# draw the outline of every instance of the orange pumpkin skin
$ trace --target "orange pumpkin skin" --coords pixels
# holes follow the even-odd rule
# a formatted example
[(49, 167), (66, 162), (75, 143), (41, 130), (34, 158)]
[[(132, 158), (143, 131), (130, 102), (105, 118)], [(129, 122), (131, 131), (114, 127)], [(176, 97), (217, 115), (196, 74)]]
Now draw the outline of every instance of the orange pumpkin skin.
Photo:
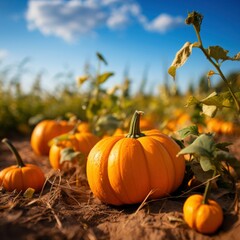
[(65, 148), (71, 147), (74, 151), (78, 151), (82, 153), (87, 157), (88, 154), (92, 148), (99, 140), (99, 138), (93, 134), (88, 132), (81, 132), (83, 133), (79, 133), (73, 134), (74, 135), (69, 134), (68, 139), (60, 142), (56, 144), (54, 144), (50, 147), (49, 156), (50, 165), (51, 165), (53, 169), (58, 169), (62, 170), (63, 164), (60, 163), (61, 155), (61, 151)]
[(16, 149), (9, 140), (5, 138), (1, 141), (6, 144), (15, 156), (16, 158), (17, 165), (8, 167), (0, 171), (0, 185), (2, 185), (7, 191), (11, 191), (16, 190), (19, 192), (21, 191), (25, 191), (29, 188), (33, 188), (37, 192), (41, 190), (45, 182), (45, 178), (44, 174), (41, 169), (41, 168), (36, 165), (32, 164), (24, 164), (19, 154)]
[(140, 127), (142, 131), (151, 130), (151, 129), (155, 129), (155, 124), (149, 119), (141, 119), (140, 122)]
[(16, 189), (18, 192), (23, 191), (23, 192), (27, 190), (29, 188), (33, 188), (37, 193), (41, 190), (43, 186), (45, 181), (45, 177), (42, 171), (38, 166), (31, 164), (25, 164), (25, 166), (24, 167), (12, 166), (9, 167), (4, 169), (0, 172), (0, 182), (7, 191), (12, 191)]
[(30, 143), (33, 150), (37, 155), (42, 155), (40, 156), (48, 155), (49, 153), (50, 148), (48, 144), (51, 139), (64, 133), (66, 133), (72, 130), (74, 126), (75, 125), (70, 124), (69, 125), (67, 121), (44, 120), (37, 124), (32, 133)]
[(87, 122), (81, 122), (78, 126), (77, 128), (78, 132), (91, 132), (90, 124)]
[(180, 151), (180, 147), (168, 136), (160, 133), (157, 129), (144, 132), (145, 136), (136, 138), (120, 136), (114, 136), (102, 139), (93, 147), (88, 156), (87, 163), (87, 177), (90, 188), (95, 196), (105, 203), (114, 205), (133, 204), (141, 202), (145, 199), (147, 195), (151, 192), (150, 198), (155, 199), (167, 195), (177, 189), (182, 182), (184, 176), (185, 166), (185, 161), (183, 157), (175, 155)]
[(206, 234), (211, 234), (217, 231), (217, 230), (221, 225), (223, 221), (223, 212), (221, 207), (216, 201), (208, 199), (208, 204), (203, 204), (203, 196), (198, 194), (195, 194), (186, 199), (183, 208), (183, 213), (185, 222), (192, 228), (201, 233)]

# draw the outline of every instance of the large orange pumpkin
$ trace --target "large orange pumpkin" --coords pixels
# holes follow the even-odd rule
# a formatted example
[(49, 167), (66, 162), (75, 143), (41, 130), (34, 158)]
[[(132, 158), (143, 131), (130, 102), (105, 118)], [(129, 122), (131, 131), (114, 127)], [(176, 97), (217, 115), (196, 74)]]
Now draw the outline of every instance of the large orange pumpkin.
[(0, 172), (0, 185), (2, 185), (7, 191), (11, 191), (16, 190), (19, 192), (21, 191), (25, 191), (29, 188), (33, 188), (37, 192), (41, 190), (43, 186), (45, 181), (45, 177), (43, 172), (42, 172), (41, 168), (36, 165), (32, 164), (24, 164), (19, 154), (16, 149), (8, 139), (3, 139), (2, 142), (7, 144), (10, 149), (14, 154), (16, 158), (17, 164), (18, 165), (11, 166), (4, 169)]
[(143, 112), (136, 111), (132, 119), (129, 134), (126, 136), (114, 136), (102, 139), (93, 147), (88, 156), (87, 163), (87, 176), (90, 188), (95, 196), (105, 203), (115, 205), (131, 204), (138, 203), (144, 200), (151, 191), (150, 198), (155, 199), (170, 194), (178, 188), (182, 182), (185, 170), (185, 161), (182, 156), (176, 157), (177, 153), (180, 151), (180, 147), (171, 138), (157, 130), (146, 131), (142, 133), (139, 127), (140, 117)]
[(59, 121), (55, 120), (43, 120), (35, 126), (31, 135), (31, 141), (30, 139), (31, 146), (34, 152), (38, 155), (48, 155), (49, 153), (50, 148), (48, 144), (50, 140), (54, 138), (55, 137), (68, 132), (74, 128), (74, 125), (69, 123), (68, 122), (63, 120)]

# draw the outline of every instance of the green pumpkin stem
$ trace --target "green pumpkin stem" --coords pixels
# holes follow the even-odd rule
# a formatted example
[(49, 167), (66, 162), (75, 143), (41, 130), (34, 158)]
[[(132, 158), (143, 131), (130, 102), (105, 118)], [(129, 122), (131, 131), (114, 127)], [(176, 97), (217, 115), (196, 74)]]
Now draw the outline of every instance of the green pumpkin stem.
[(140, 128), (140, 116), (144, 114), (143, 113), (142, 111), (135, 111), (135, 112), (131, 120), (131, 122), (129, 132), (126, 137), (129, 138), (137, 138), (145, 136), (145, 134), (141, 133)]
[(1, 141), (6, 144), (10, 150), (15, 156), (16, 158), (17, 166), (20, 168), (24, 167), (25, 165), (22, 160), (22, 159), (19, 154), (15, 147), (13, 145), (7, 138), (5, 138)]
[[(203, 198), (202, 204), (208, 204), (208, 197), (210, 193), (212, 180), (209, 180), (206, 185), (204, 193)], [(214, 178), (216, 175), (216, 170), (214, 170), (212, 178)]]

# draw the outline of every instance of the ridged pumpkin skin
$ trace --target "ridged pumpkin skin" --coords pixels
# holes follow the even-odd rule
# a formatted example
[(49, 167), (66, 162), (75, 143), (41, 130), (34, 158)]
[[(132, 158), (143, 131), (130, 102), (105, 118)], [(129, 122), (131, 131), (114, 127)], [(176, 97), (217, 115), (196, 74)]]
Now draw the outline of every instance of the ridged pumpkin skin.
[(208, 199), (208, 204), (203, 204), (203, 196), (198, 194), (196, 194), (191, 196), (185, 201), (183, 208), (183, 211), (184, 219), (189, 226), (190, 227), (201, 233), (206, 234), (211, 234), (215, 232), (221, 225), (223, 221), (223, 212), (221, 207), (216, 201)]
[(8, 191), (14, 191), (15, 189), (19, 192), (21, 191), (25, 191), (29, 188), (33, 188), (37, 193), (41, 190), (43, 186), (45, 181), (45, 177), (42, 171), (38, 166), (31, 164), (25, 164), (25, 166), (24, 167), (12, 166), (9, 167), (4, 169), (0, 172), (0, 185), (2, 184), (4, 188)]
[(81, 133), (69, 134), (68, 139), (60, 142), (56, 144), (54, 144), (50, 147), (49, 156), (50, 165), (51, 165), (53, 169), (60, 169), (61, 171), (63, 163), (62, 165), (60, 162), (61, 156), (61, 151), (62, 149), (70, 147), (74, 149), (74, 151), (78, 151), (82, 153), (87, 157), (87, 156), (94, 145), (99, 141), (99, 137), (89, 132), (83, 132)]
[(18, 192), (22, 191), (24, 192), (25, 191), (29, 188), (33, 188), (37, 192), (41, 190), (43, 186), (45, 181), (45, 177), (43, 172), (42, 172), (41, 168), (36, 165), (32, 164), (24, 164), (21, 159), (20, 155), (19, 155), (14, 147), (8, 140), (5, 139), (1, 140), (6, 143), (7, 143), (11, 150), (15, 155), (16, 157), (17, 165), (8, 167), (4, 169), (0, 172), (0, 185), (1, 185), (8, 191), (12, 191), (17, 190)]
[(70, 124), (66, 121), (62, 120), (63, 121), (49, 120), (43, 120), (35, 126), (31, 135), (31, 138), (30, 143), (33, 150), (37, 155), (44, 156), (48, 155), (49, 153), (50, 148), (48, 144), (51, 139), (62, 134), (66, 133), (70, 131), (74, 128), (74, 125)]
[[(136, 130), (133, 137), (130, 133), (129, 137), (119, 136), (115, 136), (102, 139), (93, 147), (88, 156), (87, 165), (87, 176), (90, 188), (95, 196), (105, 203), (114, 205), (133, 204), (138, 203), (144, 200), (148, 194), (152, 191), (150, 198), (159, 198), (167, 195), (177, 189), (182, 182), (184, 176), (185, 166), (185, 161), (182, 156), (176, 157), (176, 154), (180, 151), (180, 147), (168, 136), (160, 133), (157, 129), (144, 132), (144, 137), (137, 129), (137, 135), (140, 134), (142, 136), (136, 137)], [(139, 128), (139, 120), (140, 116), (138, 110), (133, 117), (138, 118), (136, 124)]]

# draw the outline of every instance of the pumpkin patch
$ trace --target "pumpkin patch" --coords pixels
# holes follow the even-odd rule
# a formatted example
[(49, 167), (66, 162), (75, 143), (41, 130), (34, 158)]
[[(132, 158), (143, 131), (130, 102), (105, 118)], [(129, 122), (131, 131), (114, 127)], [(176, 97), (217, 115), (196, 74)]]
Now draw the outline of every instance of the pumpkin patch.
[[(235, 70), (226, 76), (221, 66), (227, 61), (239, 62), (240, 54), (230, 55), (236, 44), (229, 44), (232, 49), (226, 50), (219, 45), (205, 46), (201, 34), (215, 36), (210, 29), (215, 24), (206, 24), (202, 26), (203, 15), (196, 11), (188, 13), (185, 25), (191, 25), (196, 34), (194, 42), (188, 41), (180, 48), (168, 69), (163, 69), (173, 79), (152, 79), (144, 74), (143, 79), (139, 83), (139, 68), (132, 79), (128, 71), (128, 65), (121, 82), (115, 73), (106, 69), (110, 66), (102, 54), (96, 51), (97, 64), (93, 66), (87, 62), (74, 82), (72, 69), (61, 69), (52, 82), (40, 72), (32, 79), (32, 86), (24, 83), (29, 80), (25, 66), (26, 59), (10, 72), (12, 66), (5, 65), (2, 60), (6, 49), (0, 49), (0, 135), (3, 139), (0, 145), (0, 225), (1, 239), (37, 239), (130, 240), (186, 239), (191, 240), (220, 239), (238, 239), (240, 227), (239, 196), (240, 184), (240, 73)], [(158, 39), (160, 32), (162, 41), (158, 45), (164, 63), (172, 51), (165, 50), (165, 44), (173, 44), (172, 40), (180, 42), (188, 34), (181, 34), (180, 38), (169, 37), (165, 42), (169, 27), (174, 28), (180, 26), (184, 22), (181, 16), (171, 16), (165, 13), (152, 20), (144, 15), (158, 3), (151, 2), (149, 9), (142, 10), (140, 1), (118, 1), (114, 0), (94, 1), (39, 1), (29, 0), (27, 4), (15, 4), (11, 11), (23, 6), (27, 7), (25, 17), (31, 28), (39, 31), (35, 38), (42, 34), (49, 35), (38, 47), (34, 46), (34, 53), (47, 42), (59, 37), (71, 42), (80, 35), (92, 32), (78, 44), (66, 44), (62, 42), (57, 56), (62, 56), (67, 63), (74, 59), (75, 50), (91, 46), (100, 39), (105, 43), (95, 45), (107, 49), (110, 43), (109, 38), (114, 31), (108, 31), (105, 37), (99, 35), (106, 31), (104, 24), (118, 31), (119, 26), (131, 20), (131, 30), (142, 24), (142, 30), (134, 31), (130, 34), (121, 34), (116, 37), (114, 45), (121, 43), (120, 53), (112, 60), (120, 62), (122, 55), (128, 58), (147, 60), (153, 46), (149, 43), (150, 35)], [(199, 70), (203, 63), (193, 65), (191, 77), (187, 71), (182, 75), (176, 74), (197, 48), (212, 67), (206, 73), (204, 68), (201, 78), (195, 79)], [(220, 15), (231, 20), (231, 28), (225, 28), (220, 25), (217, 29), (223, 31), (235, 29), (232, 33), (236, 34), (237, 10), (227, 11), (231, 3), (222, 11), (214, 11), (214, 18), (210, 18), (211, 11), (206, 11), (208, 19), (219, 23)], [(144, 40), (145, 47), (135, 57), (130, 51), (137, 49), (141, 40)], [(221, 10), (222, 3), (208, 3), (206, 7)], [(128, 44), (125, 40), (130, 37), (138, 37), (137, 41), (130, 41), (132, 48), (126, 51)], [(52, 51), (45, 50), (46, 56), (52, 59), (55, 46), (51, 43)], [(85, 50), (77, 52), (80, 64), (86, 54)], [(149, 34), (149, 38), (138, 35), (143, 30)], [(189, 3), (185, 3), (176, 8), (175, 14)], [(15, 44), (12, 46), (25, 48), (27, 44)], [(53, 90), (45, 89), (45, 84), (46, 80)], [(32, 53), (22, 48), (18, 53)], [(7, 20), (3, 13), (3, 23), (8, 22), (12, 17)], [(201, 31), (203, 26), (207, 26), (209, 31)], [(65, 47), (69, 47), (69, 54), (65, 51)], [(229, 11), (235, 19), (229, 18)], [(16, 18), (15, 24), (22, 19)], [(3, 4), (7, 9), (10, 4)], [(179, 33), (186, 28), (179, 28)], [(70, 62), (70, 67), (77, 67)], [(188, 82), (192, 77), (195, 82)], [(97, 37), (89, 41), (93, 35)], [(111, 47), (107, 53), (111, 55)], [(28, 36), (34, 34), (28, 31)], [(60, 62), (53, 62), (54, 66)], [(3, 40), (8, 37), (4, 34)], [(77, 22), (73, 19), (77, 16)]]

